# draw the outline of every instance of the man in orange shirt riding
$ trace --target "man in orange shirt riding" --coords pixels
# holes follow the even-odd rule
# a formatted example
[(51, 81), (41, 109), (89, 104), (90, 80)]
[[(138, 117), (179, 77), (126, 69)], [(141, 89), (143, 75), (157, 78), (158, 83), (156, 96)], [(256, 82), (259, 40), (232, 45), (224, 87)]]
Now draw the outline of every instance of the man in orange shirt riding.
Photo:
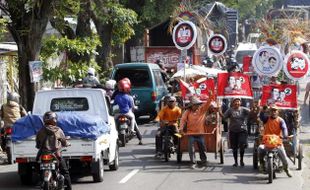
[[(268, 114), (271, 116), (267, 116), (263, 110), (260, 114), (260, 118), (263, 122), (264, 124), (264, 128), (263, 135), (271, 135), (273, 134), (278, 136), (282, 139), (286, 139), (288, 136), (288, 132), (286, 124), (283, 118), (279, 117), (278, 108), (276, 105), (272, 104), (269, 109), (270, 113)], [(278, 148), (278, 154), (283, 164), (284, 171), (285, 171), (288, 177), (292, 177), (292, 175), (288, 167), (288, 161), (286, 153), (282, 142), (278, 142), (281, 144)], [(265, 153), (265, 147), (263, 143), (262, 145), (260, 145), (258, 149), (260, 164), (260, 171), (264, 170), (263, 169), (264, 163), (263, 157)]]
[[(159, 121), (160, 128), (159, 128), (155, 138), (156, 150), (156, 157), (160, 157), (162, 153), (162, 135), (164, 128), (165, 127), (169, 127), (171, 134), (172, 135), (178, 132), (178, 121), (181, 116), (181, 110), (176, 104), (176, 98), (172, 96), (171, 96), (167, 98), (167, 106), (163, 107), (159, 112), (157, 118)], [(176, 139), (174, 139), (175, 144), (176, 143)]]

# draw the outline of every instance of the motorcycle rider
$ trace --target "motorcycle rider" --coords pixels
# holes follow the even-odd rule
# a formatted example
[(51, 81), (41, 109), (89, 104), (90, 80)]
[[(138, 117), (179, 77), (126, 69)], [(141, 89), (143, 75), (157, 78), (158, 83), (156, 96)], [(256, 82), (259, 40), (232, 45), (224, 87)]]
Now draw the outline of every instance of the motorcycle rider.
[[(178, 132), (178, 121), (180, 118), (182, 114), (181, 108), (179, 108), (176, 104), (176, 99), (174, 96), (170, 96), (166, 99), (167, 105), (162, 108), (159, 112), (157, 118), (158, 121), (159, 119), (159, 126), (160, 126), (155, 137), (156, 147), (156, 153), (155, 157), (160, 157), (162, 153), (162, 135), (165, 126), (170, 127), (170, 131), (172, 135)], [(176, 145), (176, 140), (174, 137), (174, 141)]]
[(132, 133), (137, 135), (137, 137), (139, 140), (139, 145), (142, 145), (142, 137), (138, 127), (136, 124), (135, 116), (133, 112), (134, 107), (135, 109), (134, 101), (133, 97), (130, 94), (131, 88), (131, 84), (129, 79), (128, 78), (124, 78), (118, 82), (118, 91), (114, 99), (113, 105), (118, 105), (119, 107), (119, 113), (122, 114), (126, 115), (130, 120), (130, 129)]
[(7, 99), (7, 103), (1, 106), (0, 115), (2, 122), (3, 120), (4, 126), (5, 127), (1, 128), (1, 146), (4, 152), (6, 144), (6, 143), (3, 135), (5, 130), (5, 128), (10, 127), (20, 118), (26, 115), (27, 115), (27, 113), (25, 109), (19, 104), (19, 101), (20, 95), (14, 92), (12, 93), (8, 93)]
[(64, 189), (66, 190), (70, 190), (72, 189), (71, 185), (71, 181), (68, 168), (64, 159), (62, 158), (60, 150), (63, 146), (64, 147), (70, 146), (70, 143), (67, 141), (65, 136), (63, 130), (56, 125), (57, 121), (57, 116), (55, 112), (49, 111), (44, 114), (43, 118), (44, 126), (38, 132), (36, 136), (36, 148), (40, 149), (39, 150), (38, 152), (37, 159), (38, 159), (41, 153), (45, 151), (51, 152), (56, 152), (57, 157), (59, 161), (59, 166), (60, 172), (63, 176), (64, 174), (66, 188)]
[(90, 67), (89, 69), (88, 67), (87, 75), (84, 79), (83, 77), (82, 83), (83, 81), (83, 86), (86, 87), (95, 87), (99, 85), (100, 85), (100, 83), (96, 76), (95, 75), (95, 69)]
[[(265, 113), (266, 109), (265, 111), (261, 111), (260, 116), (261, 121), (264, 123), (264, 128), (263, 135), (271, 135), (273, 134), (278, 136), (281, 138), (286, 139), (288, 136), (288, 132), (286, 124), (284, 120), (284, 119), (279, 116), (278, 108), (275, 104), (271, 104), (269, 108), (269, 116)], [(288, 160), (282, 141), (281, 144), (278, 148), (278, 154), (283, 164), (284, 171), (285, 171), (288, 177), (292, 177), (292, 175), (288, 167)], [(262, 143), (258, 148), (259, 159), (260, 163), (259, 170), (262, 171), (264, 170), (264, 162), (263, 158), (265, 153), (265, 147)]]

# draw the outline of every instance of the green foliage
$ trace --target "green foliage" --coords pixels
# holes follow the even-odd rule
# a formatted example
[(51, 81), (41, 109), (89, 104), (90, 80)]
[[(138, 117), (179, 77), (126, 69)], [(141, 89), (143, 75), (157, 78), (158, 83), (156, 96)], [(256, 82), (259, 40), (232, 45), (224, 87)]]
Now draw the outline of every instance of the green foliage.
[[(80, 63), (74, 63), (67, 60), (61, 63), (57, 66), (53, 66), (49, 65), (47, 60), (50, 58), (54, 58), (65, 52), (74, 52), (78, 54), (78, 55), (91, 54), (91, 55), (95, 54), (96, 47), (100, 44), (100, 42), (97, 36), (94, 38), (87, 38), (79, 39), (79, 38), (71, 40), (65, 37), (61, 38), (55, 36), (51, 36), (43, 40), (43, 44), (41, 52), (41, 59), (44, 63), (44, 81), (50, 81), (54, 82), (58, 80), (62, 81), (64, 86), (71, 85), (79, 79), (83, 78), (86, 74), (87, 70), (90, 65), (88, 63), (78, 62)], [(94, 62), (90, 64), (94, 67), (98, 72), (99, 68)]]
[(71, 52), (80, 55), (88, 54), (89, 55), (94, 54), (97, 46), (101, 44), (100, 43), (98, 36), (94, 36), (93, 38), (82, 38), (84, 39), (79, 38), (73, 39), (69, 39), (66, 37), (59, 38), (59, 37), (53, 35), (53, 36), (48, 37), (43, 39), (43, 44), (41, 52), (41, 56), (44, 60), (52, 56), (58, 55), (62, 52)]
[(4, 35), (7, 31), (6, 26), (8, 21), (6, 20), (8, 19), (0, 18), (0, 40), (2, 40), (4, 36)]

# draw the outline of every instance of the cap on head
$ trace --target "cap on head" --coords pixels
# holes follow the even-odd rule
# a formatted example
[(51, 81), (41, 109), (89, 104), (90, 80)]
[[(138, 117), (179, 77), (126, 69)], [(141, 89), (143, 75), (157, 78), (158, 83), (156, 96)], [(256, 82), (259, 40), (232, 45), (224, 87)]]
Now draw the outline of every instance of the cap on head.
[(90, 67), (89, 69), (88, 67), (88, 72), (86, 72), (90, 75), (94, 76), (95, 74), (95, 69)]
[(111, 79), (107, 81), (106, 80), (105, 87), (107, 89), (114, 89), (116, 84), (116, 81)]
[(238, 100), (241, 101), (241, 98), (235, 97), (237, 98), (233, 98), (232, 103), (233, 103)]
[(277, 105), (273, 104), (272, 103), (269, 107), (270, 110), (278, 110), (279, 109)]
[(175, 102), (176, 100), (177, 99), (173, 96), (170, 96), (167, 98), (167, 102)]
[(203, 103), (200, 99), (194, 96), (193, 95), (190, 99), (190, 106), (197, 105), (199, 105)]

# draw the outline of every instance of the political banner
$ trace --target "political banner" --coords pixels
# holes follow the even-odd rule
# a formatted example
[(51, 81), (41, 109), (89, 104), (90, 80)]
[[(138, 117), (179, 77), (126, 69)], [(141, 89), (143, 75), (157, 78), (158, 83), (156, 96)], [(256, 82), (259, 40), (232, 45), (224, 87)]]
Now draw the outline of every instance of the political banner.
[(243, 98), (251, 99), (253, 98), (253, 94), (252, 89), (250, 83), (250, 79), (248, 75), (241, 73), (233, 72), (231, 73), (220, 73), (218, 74), (217, 83), (217, 94), (218, 98), (232, 98), (236, 97)]
[(309, 71), (309, 60), (306, 54), (305, 54), (301, 51), (293, 51), (290, 53), (286, 55), (283, 67), (283, 69), (288, 78), (289, 78), (296, 81), (300, 80), (307, 76), (307, 75)]
[(262, 95), (260, 104), (261, 106), (274, 104), (278, 107), (282, 109), (297, 109), (297, 86), (288, 84), (286, 85), (276, 84), (272, 84), (274, 85), (264, 85), (262, 89)]
[(180, 79), (180, 87), (182, 94), (183, 99), (188, 100), (190, 96), (195, 96), (200, 98), (200, 100), (207, 100), (209, 97), (209, 93), (215, 94), (215, 84), (213, 79), (202, 78), (200, 79), (199, 79), (192, 84), (187, 83)]

